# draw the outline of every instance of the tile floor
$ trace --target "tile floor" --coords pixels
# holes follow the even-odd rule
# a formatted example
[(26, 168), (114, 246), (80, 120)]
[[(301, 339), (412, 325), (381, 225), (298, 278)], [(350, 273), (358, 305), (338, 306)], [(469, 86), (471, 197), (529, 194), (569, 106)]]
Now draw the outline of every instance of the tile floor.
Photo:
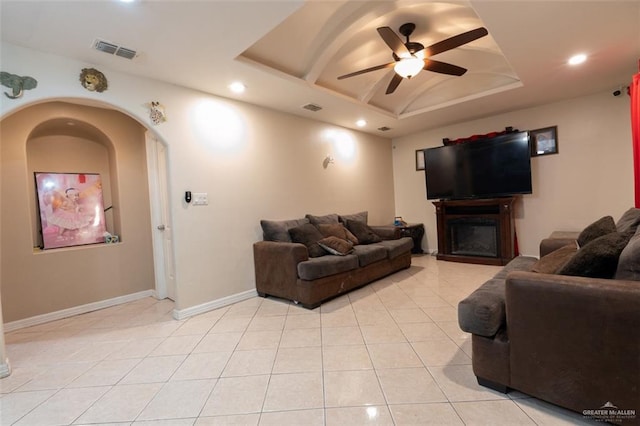
[(13, 374), (0, 381), (0, 424), (21, 426), (110, 424), (127, 425), (457, 425), (556, 425), (591, 424), (579, 415), (515, 392), (505, 395), (478, 386), (472, 373), (470, 338), (457, 327), (456, 303), (497, 271), (497, 267), (441, 262), (427, 255), (414, 257), (412, 267), (336, 299), (310, 311), (282, 300), (256, 298), (181, 321), (172, 320), (173, 302), (150, 298), (8, 333), (5, 340)]

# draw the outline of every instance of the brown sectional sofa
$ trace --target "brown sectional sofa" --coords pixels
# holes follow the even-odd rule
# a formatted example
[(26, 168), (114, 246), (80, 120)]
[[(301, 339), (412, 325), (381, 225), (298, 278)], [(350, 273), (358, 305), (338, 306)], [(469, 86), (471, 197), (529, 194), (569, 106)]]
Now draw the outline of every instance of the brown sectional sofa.
[[(567, 245), (585, 233), (555, 233), (541, 243), (541, 260), (531, 257), (517, 257), (495, 276), (458, 304), (458, 318), (461, 329), (472, 334), (472, 358), (473, 370), (480, 384), (504, 392), (514, 389), (548, 402), (582, 413), (587, 418), (623, 424), (640, 424), (640, 226), (640, 209), (630, 209), (615, 225), (616, 231), (594, 238), (559, 262), (553, 262), (558, 271), (532, 272), (560, 255), (562, 250), (571, 251)], [(597, 265), (602, 261), (602, 256), (614, 256), (613, 272), (610, 278), (575, 276), (579, 274), (605, 275)], [(626, 242), (621, 251), (603, 248), (613, 237)], [(590, 251), (599, 253), (594, 259), (588, 256)], [(611, 272), (611, 263), (603, 265)], [(580, 270), (571, 272), (576, 263)]]
[[(367, 226), (367, 212), (362, 212), (354, 215), (341, 215), (333, 214), (321, 216), (308, 215), (304, 218), (292, 220), (278, 221), (261, 220), (264, 240), (253, 244), (256, 290), (261, 297), (274, 296), (294, 301), (309, 309), (319, 306), (322, 302), (400, 270), (410, 267), (413, 241), (410, 237), (401, 237), (398, 229), (392, 226)], [(371, 243), (354, 245), (352, 251), (342, 256), (328, 253), (315, 257), (310, 256), (311, 248), (302, 243), (293, 241), (291, 235), (297, 235), (295, 231), (309, 226), (310, 224), (321, 229), (321, 225), (336, 225), (343, 224), (348, 229), (365, 229), (374, 233)]]

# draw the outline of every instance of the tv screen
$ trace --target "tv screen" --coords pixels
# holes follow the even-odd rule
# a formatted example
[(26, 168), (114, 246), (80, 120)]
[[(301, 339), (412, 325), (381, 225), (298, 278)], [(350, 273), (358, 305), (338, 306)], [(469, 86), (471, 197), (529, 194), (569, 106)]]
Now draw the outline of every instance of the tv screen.
[(454, 145), (425, 149), (425, 173), (427, 192), (427, 199), (458, 199), (487, 198), (532, 193), (529, 138), (527, 132), (516, 132), (488, 139)]

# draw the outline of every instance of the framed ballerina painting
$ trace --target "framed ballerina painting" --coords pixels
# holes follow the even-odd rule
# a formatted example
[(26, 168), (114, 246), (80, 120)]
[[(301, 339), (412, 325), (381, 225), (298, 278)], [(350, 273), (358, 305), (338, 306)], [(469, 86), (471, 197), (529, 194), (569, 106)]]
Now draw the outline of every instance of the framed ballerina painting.
[(42, 238), (42, 249), (48, 249), (100, 243), (104, 242), (104, 235), (106, 231), (101, 179), (99, 174), (85, 173), (68, 173), (34, 172), (35, 176)]

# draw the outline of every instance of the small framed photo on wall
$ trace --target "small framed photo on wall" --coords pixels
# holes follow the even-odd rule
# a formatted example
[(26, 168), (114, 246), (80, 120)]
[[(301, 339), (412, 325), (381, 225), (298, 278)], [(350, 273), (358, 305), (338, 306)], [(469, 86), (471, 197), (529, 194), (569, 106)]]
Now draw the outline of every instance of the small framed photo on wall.
[(529, 131), (531, 148), (531, 156), (539, 156), (553, 154), (558, 154), (558, 145), (557, 126), (543, 128)]
[(425, 156), (424, 158), (425, 153), (423, 149), (422, 149), (414, 151), (416, 152), (415, 153), (416, 171), (425, 170)]

